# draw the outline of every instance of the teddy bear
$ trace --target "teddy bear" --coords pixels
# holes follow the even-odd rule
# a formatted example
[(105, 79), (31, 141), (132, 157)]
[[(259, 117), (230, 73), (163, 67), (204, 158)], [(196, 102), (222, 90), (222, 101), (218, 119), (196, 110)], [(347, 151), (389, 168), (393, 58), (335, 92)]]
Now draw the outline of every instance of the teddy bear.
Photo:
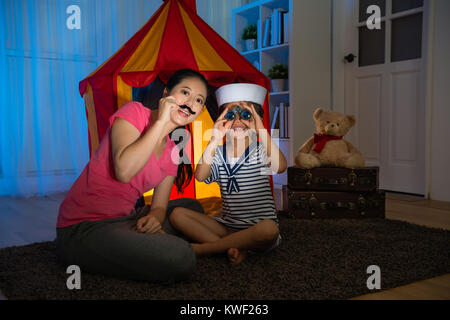
[(331, 111), (326, 111), (319, 108), (315, 110), (313, 116), (318, 134), (315, 134), (298, 149), (295, 161), (298, 167), (309, 169), (316, 167), (326, 166), (337, 167), (356, 168), (364, 166), (365, 162), (361, 154), (356, 147), (343, 138), (355, 124), (355, 117), (353, 116)]

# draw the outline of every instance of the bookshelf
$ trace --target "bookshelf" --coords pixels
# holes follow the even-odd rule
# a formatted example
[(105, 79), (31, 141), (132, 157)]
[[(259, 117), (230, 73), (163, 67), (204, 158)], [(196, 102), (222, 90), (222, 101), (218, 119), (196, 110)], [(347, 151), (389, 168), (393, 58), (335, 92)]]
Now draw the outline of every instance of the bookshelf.
[[(264, 74), (267, 75), (269, 70), (274, 64), (281, 63), (286, 65), (290, 68), (289, 63), (291, 35), (292, 5), (292, 0), (259, 0), (233, 10), (232, 15), (233, 33), (232, 31), (233, 46), (251, 63)], [(269, 106), (270, 120), (271, 124), (277, 107), (281, 105), (288, 105), (284, 110), (286, 113), (283, 123), (286, 127), (285, 131), (280, 129), (280, 135), (273, 134), (272, 137), (286, 157), (289, 166), (292, 165), (292, 124), (292, 107), (290, 91), (289, 78), (283, 91), (275, 92), (270, 92)], [(251, 24), (256, 24), (258, 36), (257, 41), (257, 48), (253, 50), (247, 51), (244, 41), (241, 38), (244, 28)], [(275, 192), (280, 191), (287, 183), (287, 172), (273, 176)], [(283, 204), (278, 204), (276, 208), (280, 208)], [(278, 22), (274, 25), (272, 24), (274, 20)], [(270, 19), (270, 25), (266, 25)]]

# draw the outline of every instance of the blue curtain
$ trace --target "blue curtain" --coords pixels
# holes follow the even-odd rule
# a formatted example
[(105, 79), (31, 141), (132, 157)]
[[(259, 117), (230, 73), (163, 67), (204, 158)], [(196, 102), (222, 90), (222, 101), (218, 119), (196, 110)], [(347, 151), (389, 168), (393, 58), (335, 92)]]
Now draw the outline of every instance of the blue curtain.
[(66, 190), (83, 168), (88, 159), (86, 125), (82, 101), (76, 91), (78, 81), (95, 66), (97, 62), (89, 60), (90, 48), (84, 50), (78, 49), (85, 39), (79, 36), (79, 30), (72, 32), (65, 27), (65, 10), (63, 1), (1, 1), (2, 45), (2, 87), (1, 122), (2, 134), (0, 143), (1, 159), (0, 195), (26, 195), (41, 194)]
[[(145, 23), (163, 1), (143, 1), (38, 0), (1, 0), (0, 5), (0, 87), (1, 92), (0, 129), (0, 195), (16, 195), (20, 196), (43, 195), (68, 190), (89, 160), (88, 133), (84, 102), (78, 91), (78, 83), (108, 58)], [(71, 5), (77, 5), (80, 14), (68, 9)], [(75, 27), (79, 17), (79, 29)]]
[[(141, 27), (162, 4), (160, 0), (14, 0), (0, 0), (0, 7), (0, 191), (0, 195), (31, 196), (67, 191), (84, 168), (89, 159), (88, 134), (84, 102), (78, 91), (78, 83), (111, 56)], [(231, 9), (251, 1), (247, 0), (197, 0), (198, 14), (227, 40), (231, 42)], [(79, 8), (80, 16), (68, 7), (74, 5)]]

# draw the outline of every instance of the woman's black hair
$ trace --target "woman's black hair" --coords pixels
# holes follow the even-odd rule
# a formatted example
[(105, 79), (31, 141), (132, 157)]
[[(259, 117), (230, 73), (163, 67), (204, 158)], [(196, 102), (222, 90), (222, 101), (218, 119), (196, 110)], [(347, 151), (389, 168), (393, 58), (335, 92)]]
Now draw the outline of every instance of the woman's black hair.
[[(188, 186), (192, 179), (193, 173), (193, 168), (191, 163), (184, 163), (183, 148), (180, 148), (180, 163), (177, 172), (177, 176), (175, 180), (175, 184), (179, 193), (180, 193)], [(208, 83), (206, 79), (202, 74), (197, 71), (190, 69), (182, 69), (177, 71), (171, 76), (166, 85), (168, 93), (177, 85), (184, 80), (190, 78), (196, 78), (202, 81), (207, 89), (209, 94), (209, 88)], [(176, 142), (172, 137), (172, 131), (168, 136), (174, 141), (177, 146), (184, 141), (188, 141), (190, 134), (189, 124), (185, 127), (181, 126), (174, 130), (180, 132), (176, 129), (184, 129), (185, 135), (178, 135), (178, 139)]]
[(171, 76), (166, 85), (166, 87), (169, 92), (177, 85), (182, 81), (188, 78), (196, 78), (200, 80), (204, 83), (206, 88), (208, 88), (208, 83), (204, 75), (197, 71), (192, 69), (182, 69), (178, 70)]

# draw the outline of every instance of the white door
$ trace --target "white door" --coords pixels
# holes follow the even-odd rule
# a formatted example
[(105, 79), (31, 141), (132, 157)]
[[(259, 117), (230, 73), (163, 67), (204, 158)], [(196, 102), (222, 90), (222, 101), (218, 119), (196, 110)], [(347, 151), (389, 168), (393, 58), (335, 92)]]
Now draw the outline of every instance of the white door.
[[(345, 68), (345, 112), (356, 116), (356, 125), (346, 137), (359, 148), (366, 160), (366, 166), (380, 166), (380, 189), (423, 195), (425, 194), (425, 111), (425, 53), (428, 0), (349, 0), (347, 4), (351, 4), (348, 20), (351, 25), (347, 30), (346, 50), (348, 55), (344, 58)], [(381, 11), (381, 29), (368, 29), (366, 22), (371, 15), (366, 13), (369, 5), (377, 5)], [(353, 60), (350, 54), (356, 56)]]

